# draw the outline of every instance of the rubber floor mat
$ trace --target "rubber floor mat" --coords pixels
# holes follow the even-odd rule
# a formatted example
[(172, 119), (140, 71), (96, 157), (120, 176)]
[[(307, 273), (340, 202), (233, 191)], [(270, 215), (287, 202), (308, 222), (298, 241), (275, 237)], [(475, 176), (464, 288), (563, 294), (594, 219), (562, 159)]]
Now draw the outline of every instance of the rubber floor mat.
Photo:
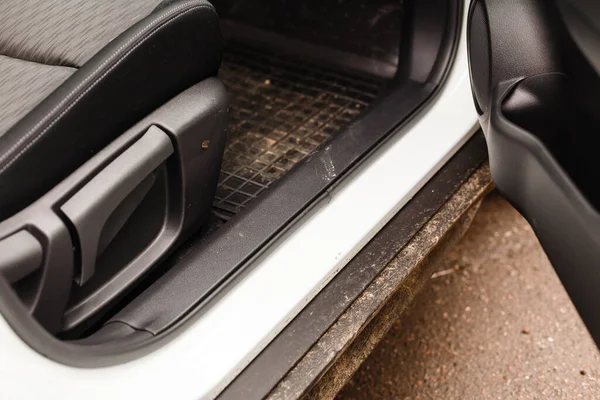
[(331, 137), (347, 126), (372, 103), (383, 85), (383, 80), (355, 76), (345, 72), (325, 70), (321, 68), (291, 60), (231, 45), (226, 51), (219, 75), (230, 93), (230, 119), (227, 143), (213, 211), (223, 222), (237, 213), (293, 167)]

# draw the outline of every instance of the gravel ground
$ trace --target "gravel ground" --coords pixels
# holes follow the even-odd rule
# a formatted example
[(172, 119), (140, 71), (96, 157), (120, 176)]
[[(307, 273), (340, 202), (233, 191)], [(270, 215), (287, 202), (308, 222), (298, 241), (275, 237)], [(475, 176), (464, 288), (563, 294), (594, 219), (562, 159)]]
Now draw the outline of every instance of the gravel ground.
[(414, 306), (397, 322), (339, 395), (338, 399), (506, 399), (536, 399), (571, 398), (600, 399), (600, 357), (597, 349), (565, 292), (528, 224), (500, 195), (494, 193), (486, 199), (469, 232), (416, 300)]

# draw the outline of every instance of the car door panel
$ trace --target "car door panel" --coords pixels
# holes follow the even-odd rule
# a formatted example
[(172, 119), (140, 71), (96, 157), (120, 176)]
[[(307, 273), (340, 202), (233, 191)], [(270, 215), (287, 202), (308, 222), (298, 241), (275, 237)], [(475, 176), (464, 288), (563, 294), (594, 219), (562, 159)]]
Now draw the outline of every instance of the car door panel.
[(468, 29), (471, 78), (475, 104), (487, 139), (492, 175), (499, 189), (529, 221), (574, 303), (596, 342), (600, 344), (600, 298), (597, 294), (600, 289), (600, 275), (597, 270), (600, 258), (600, 190), (598, 186), (600, 171), (596, 164), (600, 140), (597, 130), (600, 114), (600, 81), (596, 62), (600, 42), (595, 34), (598, 6), (592, 2), (571, 0), (550, 1), (542, 0), (507, 1), (479, 0), (471, 3)]

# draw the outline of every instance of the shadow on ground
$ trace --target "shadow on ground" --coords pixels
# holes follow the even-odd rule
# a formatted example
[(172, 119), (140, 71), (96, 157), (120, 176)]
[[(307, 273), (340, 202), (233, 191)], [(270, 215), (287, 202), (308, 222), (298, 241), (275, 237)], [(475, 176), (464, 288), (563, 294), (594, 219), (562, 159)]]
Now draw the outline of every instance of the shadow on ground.
[(571, 398), (600, 399), (600, 358), (599, 353), (542, 250), (529, 225), (499, 194), (493, 193), (484, 202), (468, 233), (416, 300), (412, 308), (398, 321), (341, 392), (337, 399), (450, 399), (513, 398), (526, 399)]

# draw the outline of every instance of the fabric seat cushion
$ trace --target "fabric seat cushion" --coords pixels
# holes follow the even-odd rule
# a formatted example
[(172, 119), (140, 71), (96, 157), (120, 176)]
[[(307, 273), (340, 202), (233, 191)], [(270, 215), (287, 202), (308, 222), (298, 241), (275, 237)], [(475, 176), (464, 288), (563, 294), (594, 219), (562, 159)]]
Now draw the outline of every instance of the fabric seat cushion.
[(51, 66), (17, 59), (0, 55), (0, 135), (6, 131), (36, 106), (40, 101), (46, 97), (76, 71), (76, 69), (67, 67)]
[(192, 85), (217, 73), (222, 58), (222, 44), (217, 15), (210, 3), (203, 0), (142, 0), (122, 1), (114, 0), (45, 2), (36, 0), (3, 0), (0, 4), (0, 71), (6, 71), (6, 77), (1, 77), (0, 104), (3, 108), (0, 126), (0, 220), (7, 218), (27, 206), (49, 190), (97, 152), (146, 115)]
[(158, 0), (138, 0), (134, 1), (112, 0), (62, 0), (58, 1), (4, 0), (0, 4), (0, 54), (24, 60), (50, 65), (80, 67), (112, 40), (136, 23), (150, 14), (162, 2)]

